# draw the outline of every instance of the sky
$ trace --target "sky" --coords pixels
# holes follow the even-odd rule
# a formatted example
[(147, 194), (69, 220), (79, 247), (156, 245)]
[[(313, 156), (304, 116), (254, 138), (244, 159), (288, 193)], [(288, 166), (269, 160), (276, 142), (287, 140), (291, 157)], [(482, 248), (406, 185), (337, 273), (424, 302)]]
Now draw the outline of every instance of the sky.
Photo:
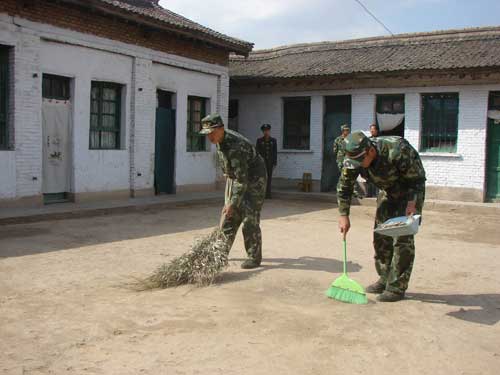
[[(255, 44), (254, 49), (262, 49), (298, 43), (340, 40), (373, 36), (388, 35), (387, 31), (365, 12), (355, 0), (198, 0), (160, 0), (161, 5), (196, 22), (220, 32)], [(362, 0), (366, 7), (373, 13), (395, 34), (402, 33), (440, 30), (458, 28), (500, 25), (500, 0)]]

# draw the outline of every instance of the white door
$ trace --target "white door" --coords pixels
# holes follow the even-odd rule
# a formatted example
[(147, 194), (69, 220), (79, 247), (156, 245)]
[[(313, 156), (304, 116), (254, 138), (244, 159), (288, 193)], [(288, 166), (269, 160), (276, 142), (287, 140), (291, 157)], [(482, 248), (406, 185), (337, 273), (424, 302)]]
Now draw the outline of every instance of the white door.
[(70, 191), (70, 175), (69, 170), (71, 163), (70, 134), (71, 116), (71, 104), (69, 100), (65, 100), (45, 99), (44, 97), (42, 107), (43, 152), (43, 174), (42, 189), (44, 194), (64, 193)]

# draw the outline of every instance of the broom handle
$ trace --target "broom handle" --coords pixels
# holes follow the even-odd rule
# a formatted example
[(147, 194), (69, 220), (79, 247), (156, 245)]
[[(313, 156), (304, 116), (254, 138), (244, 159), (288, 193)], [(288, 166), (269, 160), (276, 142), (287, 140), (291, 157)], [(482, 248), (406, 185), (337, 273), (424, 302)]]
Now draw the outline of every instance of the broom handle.
[[(225, 194), (225, 200), (224, 207), (226, 204), (226, 198), (228, 202), (231, 200), (233, 180), (229, 178), (226, 179)], [(225, 219), (225, 214), (223, 214), (222, 216), (221, 214), (221, 219), (219, 225), (220, 229), (222, 229)]]
[(343, 246), (343, 272), (346, 276), (347, 274), (347, 252), (346, 247), (347, 249), (346, 239), (346, 235), (344, 232), (343, 237), (343, 242), (342, 240)]

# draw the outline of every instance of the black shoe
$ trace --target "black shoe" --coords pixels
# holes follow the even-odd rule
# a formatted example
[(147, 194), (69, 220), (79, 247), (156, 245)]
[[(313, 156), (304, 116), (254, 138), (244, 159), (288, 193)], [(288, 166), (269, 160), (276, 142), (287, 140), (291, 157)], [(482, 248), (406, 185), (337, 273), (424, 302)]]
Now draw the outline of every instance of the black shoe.
[(383, 293), (379, 295), (376, 299), (380, 302), (396, 302), (404, 299), (405, 292), (399, 293), (397, 293), (388, 291), (384, 291)]
[(252, 259), (247, 259), (241, 264), (241, 268), (244, 269), (252, 269), (260, 267), (260, 263), (262, 262)]
[(366, 293), (377, 294), (382, 294), (385, 290), (386, 285), (382, 283), (379, 281), (376, 282), (368, 286), (365, 290)]

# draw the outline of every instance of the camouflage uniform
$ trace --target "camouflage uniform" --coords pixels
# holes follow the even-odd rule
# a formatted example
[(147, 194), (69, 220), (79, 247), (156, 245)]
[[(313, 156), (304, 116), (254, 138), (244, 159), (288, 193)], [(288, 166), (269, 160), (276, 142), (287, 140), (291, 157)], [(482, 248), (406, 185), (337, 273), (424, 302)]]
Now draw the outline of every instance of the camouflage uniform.
[(335, 139), (333, 146), (333, 152), (336, 158), (337, 163), (339, 171), (343, 170), (342, 169), (343, 162), (345, 155), (345, 144), (344, 139), (341, 135)]
[(258, 153), (264, 159), (266, 167), (267, 173), (267, 178), (266, 197), (271, 199), (271, 189), (273, 169), (277, 166), (277, 142), (275, 138), (270, 137), (267, 139), (264, 137), (262, 137), (257, 140), (256, 147)]
[[(370, 140), (364, 136), (368, 146), (373, 145), (377, 152), (377, 157), (367, 169), (351, 163), (348, 155), (345, 161), (337, 191), (339, 211), (341, 216), (349, 216), (351, 199), (356, 178), (359, 174), (380, 189), (377, 200), (377, 208), (375, 222), (375, 227), (390, 218), (406, 215), (406, 208), (409, 201), (416, 201), (417, 214), (421, 214), (425, 196), (425, 172), (418, 153), (405, 139), (396, 136), (380, 137)], [(415, 254), (414, 236), (402, 236), (395, 239), (374, 232), (373, 244), (375, 251), (375, 264), (380, 283), (384, 285), (387, 291), (401, 294), (407, 289), (413, 265)], [(348, 137), (346, 148), (349, 151), (349, 141), (353, 137)], [(361, 133), (353, 133), (354, 136)]]
[(260, 225), (260, 213), (265, 198), (267, 178), (266, 167), (264, 161), (250, 141), (237, 132), (226, 129), (223, 141), (217, 145), (218, 156), (224, 173), (227, 177), (225, 203), (233, 206), (233, 215), (229, 218), (224, 218), (221, 226), (231, 246), (237, 233), (239, 226), (243, 225), (242, 230), (246, 251), (249, 258), (260, 264), (262, 257), (262, 239)]

